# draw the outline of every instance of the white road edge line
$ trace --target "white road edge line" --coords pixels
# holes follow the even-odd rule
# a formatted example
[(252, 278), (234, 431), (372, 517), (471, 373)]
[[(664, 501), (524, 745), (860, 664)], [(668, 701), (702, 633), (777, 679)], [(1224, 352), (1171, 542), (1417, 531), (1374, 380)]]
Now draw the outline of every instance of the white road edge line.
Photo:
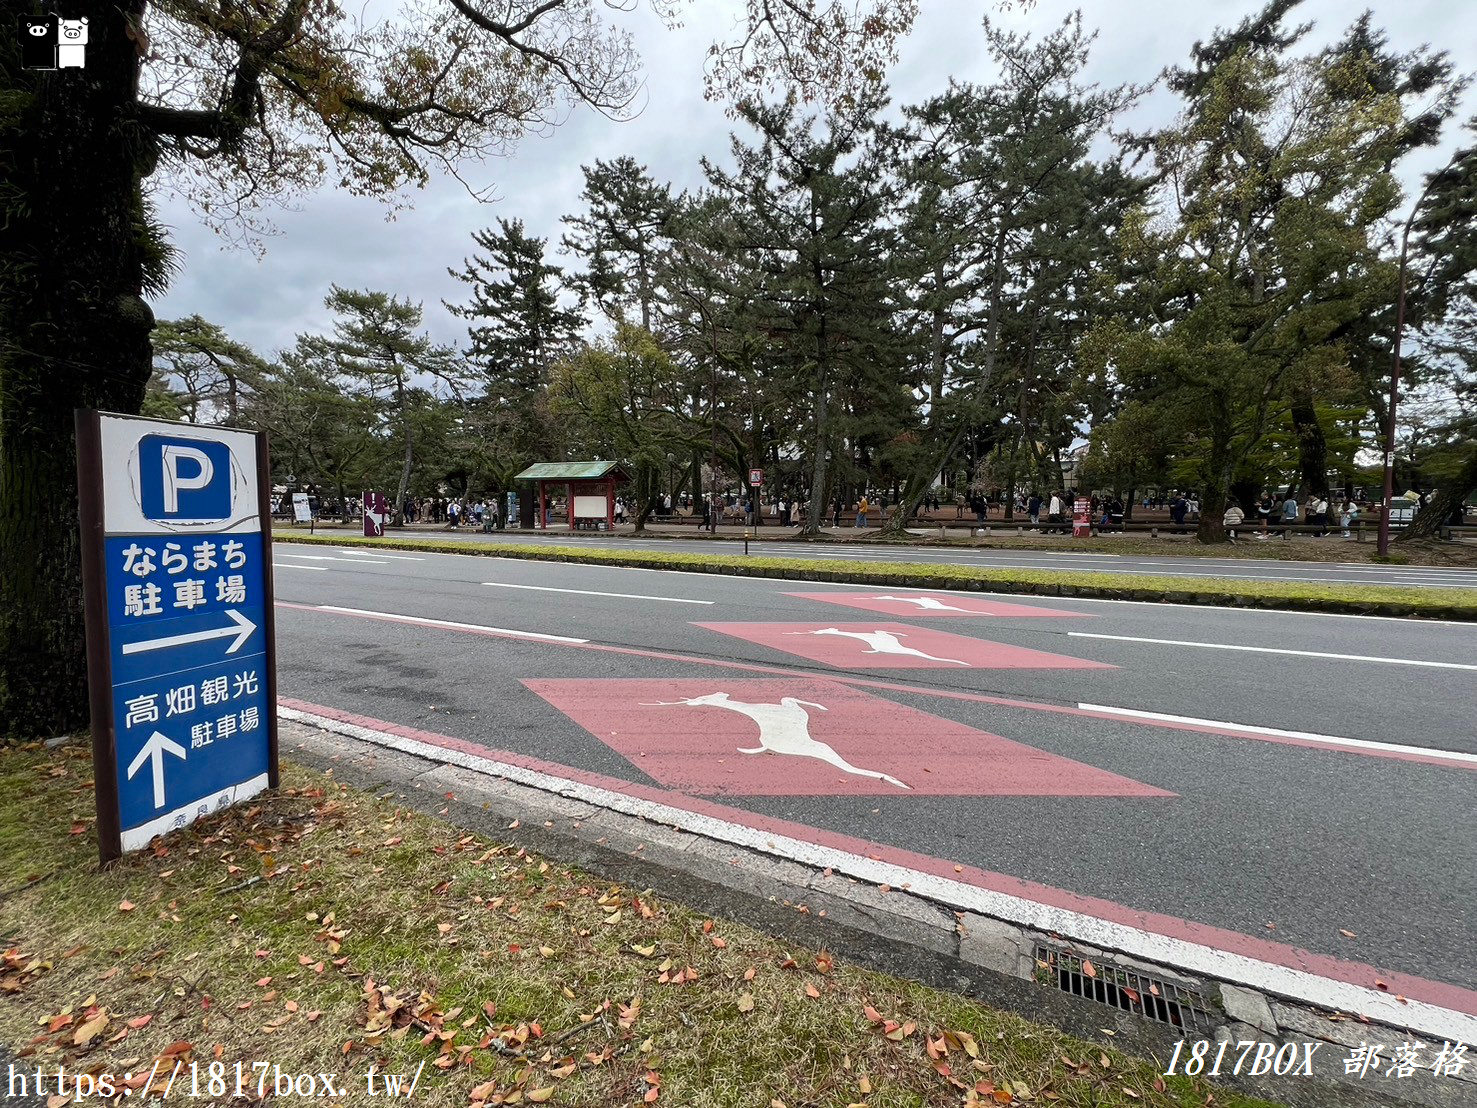
[(909, 886), (910, 893), (1041, 931), (1058, 933), (1068, 939), (1265, 991), (1324, 1009), (1354, 1013), (1439, 1040), (1477, 1042), (1477, 1017), (1417, 1000), (1399, 1000), (1386, 993), (1085, 914), (1040, 903), (820, 845), (491, 759), (284, 707), (277, 709), (283, 718), (436, 761), (511, 780), (527, 786), (819, 869), (830, 868), (874, 885)]
[(1131, 718), (1211, 727), (1248, 734), (1291, 738), (1338, 747), (1346, 747), (1409, 754), (1477, 765), (1477, 754), (1336, 736), (1212, 720), (1200, 718), (1079, 702), (1078, 708), (1082, 710)]
[(298, 565), (291, 563), (273, 562), (273, 568), (284, 569), (291, 569), (324, 572), (327, 572), (327, 567), (319, 566)]
[(587, 644), (588, 639), (502, 628), (429, 618), (330, 605), (315, 605), (316, 610), (370, 617), (393, 622), (476, 631), (506, 637), (573, 644)]
[(368, 557), (395, 560), (424, 561), (424, 556), (409, 556), (389, 554), (378, 551), (361, 551), (344, 548), (335, 548), (340, 553), (349, 554), (361, 558)]
[(1292, 649), (1165, 639), (1081, 632), (1066, 632), (1067, 636), (1106, 640), (1272, 654), (1315, 658), (1473, 671), (1477, 671), (1477, 664), (1379, 657)]
[(705, 605), (712, 605), (716, 601), (708, 600), (621, 593), (521, 584), (494, 582), (482, 582), (484, 586), (594, 596), (661, 601)]

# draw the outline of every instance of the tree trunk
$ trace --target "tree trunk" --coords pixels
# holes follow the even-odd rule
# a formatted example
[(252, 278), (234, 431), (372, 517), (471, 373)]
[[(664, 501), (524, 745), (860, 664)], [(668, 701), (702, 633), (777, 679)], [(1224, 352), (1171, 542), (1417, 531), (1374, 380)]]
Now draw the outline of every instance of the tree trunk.
[(1003, 519), (1007, 521), (1013, 521), (1016, 499), (1016, 486), (1017, 460), (1019, 445), (1019, 434), (1012, 436), (1006, 464), (1004, 493), (1003, 498), (1004, 502)]
[(140, 182), (150, 166), (152, 143), (126, 123), (132, 112), (138, 57), (125, 33), (125, 19), (142, 15), (138, 0), (112, 4), (83, 0), (66, 9), (69, 16), (89, 18), (86, 68), (59, 72), (7, 71), (5, 121), (0, 127), (0, 442), (0, 697), (0, 740), (74, 732), (88, 721), (73, 409), (83, 407), (137, 414), (151, 370), (149, 335), (155, 318), (141, 296), (149, 257), (156, 272), (163, 247), (146, 222)]
[(650, 515), (654, 506), (654, 498), (652, 474), (646, 465), (642, 463), (637, 465), (633, 481), (636, 512), (633, 522), (633, 534), (644, 534), (646, 521)]
[(1200, 516), (1197, 529), (1197, 540), (1203, 544), (1217, 544), (1229, 541), (1223, 522), (1229, 491), (1231, 465), (1230, 461), (1231, 421), (1228, 413), (1223, 413), (1214, 418), (1210, 429), (1211, 443), (1208, 463), (1202, 472), (1204, 487), (1202, 491)]
[(1451, 479), (1443, 481), (1424, 507), (1419, 510), (1408, 528), (1397, 536), (1396, 542), (1437, 538), (1457, 506), (1465, 503), (1466, 499), (1477, 486), (1477, 446), (1473, 446), (1462, 468)]
[(1300, 395), (1289, 408), (1298, 444), (1298, 481), (1305, 498), (1308, 493), (1316, 493), (1326, 499), (1329, 492), (1327, 476), (1327, 442), (1325, 433), (1318, 419), (1312, 395)]

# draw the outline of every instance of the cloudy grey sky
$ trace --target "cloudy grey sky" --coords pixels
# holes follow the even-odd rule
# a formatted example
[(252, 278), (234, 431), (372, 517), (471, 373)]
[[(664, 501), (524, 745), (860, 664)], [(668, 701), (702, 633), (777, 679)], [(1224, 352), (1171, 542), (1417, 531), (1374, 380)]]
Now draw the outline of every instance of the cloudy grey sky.
[[(183, 270), (155, 310), (161, 319), (199, 313), (267, 356), (291, 344), (299, 332), (325, 330), (330, 318), (321, 304), (330, 284), (384, 290), (425, 303), (425, 327), (440, 341), (461, 344), (466, 327), (443, 309), (441, 299), (464, 300), (465, 287), (445, 272), (469, 252), (471, 232), (500, 218), (522, 218), (530, 232), (558, 241), (561, 215), (578, 210), (582, 165), (628, 153), (680, 189), (700, 185), (699, 156), (722, 157), (727, 153), (730, 121), (702, 96), (702, 62), (707, 45), (731, 31), (744, 0), (690, 0), (683, 29), (668, 31), (645, 7), (627, 15), (613, 13), (634, 35), (647, 75), (645, 109), (636, 120), (617, 123), (581, 109), (550, 135), (526, 139), (514, 156), (467, 167), (463, 176), (476, 187), (494, 186), (497, 202), (477, 203), (456, 181), (440, 178), (414, 197), (414, 207), (388, 223), (381, 203), (326, 190), (273, 217), (279, 234), (267, 240), (264, 256), (227, 246), (177, 199), (161, 196), (161, 214), (182, 254)], [(1005, 26), (1044, 32), (1079, 5), (1099, 32), (1089, 75), (1099, 83), (1148, 82), (1166, 65), (1184, 61), (1193, 42), (1261, 7), (1262, 0), (1113, 0), (1086, 5), (1070, 0), (1040, 0), (1032, 11), (994, 15)], [(922, 0), (922, 14), (890, 79), (895, 101), (914, 102), (942, 89), (950, 76), (981, 82), (992, 79), (980, 25), (993, 0)], [(1312, 42), (1330, 41), (1367, 6), (1399, 50), (1429, 42), (1450, 51), (1460, 70), (1477, 70), (1477, 0), (1305, 0), (1300, 18), (1317, 22)], [(1173, 99), (1160, 93), (1143, 101), (1127, 121), (1141, 128), (1165, 121), (1175, 110)], [(1477, 98), (1469, 94), (1463, 116), (1477, 110)]]

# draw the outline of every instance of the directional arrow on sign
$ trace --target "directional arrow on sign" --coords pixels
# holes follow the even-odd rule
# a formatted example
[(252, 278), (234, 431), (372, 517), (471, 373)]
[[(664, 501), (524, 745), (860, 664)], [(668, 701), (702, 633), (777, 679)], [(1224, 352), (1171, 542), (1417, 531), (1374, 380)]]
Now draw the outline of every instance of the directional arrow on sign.
[(235, 609), (227, 609), (225, 613), (233, 622), (233, 626), (229, 626), (124, 644), (121, 652), (126, 655), (222, 638), (235, 637), (235, 641), (227, 648), (226, 654), (236, 653), (258, 626)]
[(171, 740), (161, 732), (155, 731), (132, 761), (127, 770), (127, 777), (130, 781), (148, 759), (152, 761), (154, 808), (164, 807), (165, 797), (163, 767), (164, 755), (166, 751), (183, 760), (187, 758), (187, 750)]

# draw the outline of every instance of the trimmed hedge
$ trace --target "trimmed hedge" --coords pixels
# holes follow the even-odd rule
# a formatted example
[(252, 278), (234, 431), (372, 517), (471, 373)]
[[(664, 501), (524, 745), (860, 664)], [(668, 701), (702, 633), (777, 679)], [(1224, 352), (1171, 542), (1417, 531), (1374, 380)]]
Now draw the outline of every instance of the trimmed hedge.
[(646, 550), (587, 549), (519, 543), (423, 541), (399, 538), (367, 539), (360, 536), (311, 536), (293, 532), (274, 532), (274, 541), (297, 544), (394, 549), (520, 559), (704, 572), (726, 575), (869, 584), (888, 587), (966, 590), (1043, 596), (1074, 597), (1477, 621), (1477, 589), (1419, 588), (1373, 585), (1320, 584), (1271, 580), (1224, 580), (1130, 574), (871, 562), (681, 553)]

